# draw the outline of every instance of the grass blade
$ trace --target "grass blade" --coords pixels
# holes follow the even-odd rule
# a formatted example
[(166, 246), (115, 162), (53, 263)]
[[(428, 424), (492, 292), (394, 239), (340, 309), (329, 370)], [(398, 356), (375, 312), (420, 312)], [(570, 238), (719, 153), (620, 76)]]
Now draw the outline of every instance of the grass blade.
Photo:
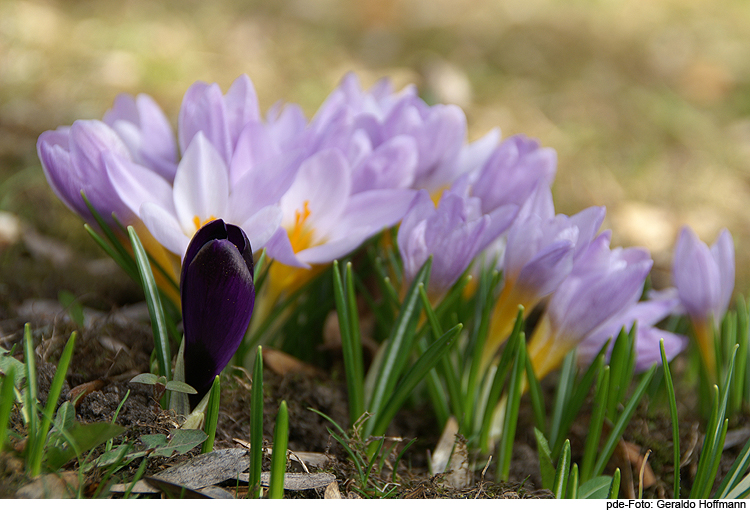
[(614, 472), (607, 497), (607, 499), (618, 499), (620, 483), (621, 475), (619, 467)]
[(373, 422), (370, 432), (365, 434), (365, 437), (372, 435), (382, 435), (386, 430), (388, 425), (417, 385), (438, 362), (450, 348), (463, 326), (458, 324), (448, 331), (425, 351), (403, 377), (391, 396), (381, 410), (375, 415), (373, 420), (369, 420), (367, 424)]
[(577, 492), (578, 496), (578, 499), (605, 499), (608, 497), (609, 491), (613, 478), (609, 476), (598, 476), (600, 477), (593, 478), (581, 484)]
[(556, 473), (554, 466), (552, 462), (551, 453), (548, 442), (541, 431), (536, 428), (534, 430), (537, 446), (542, 483), (542, 488), (552, 489)]
[(660, 350), (668, 399), (672, 424), (673, 452), (674, 479), (673, 498), (680, 499), (680, 453), (679, 426), (675, 393), (669, 365), (666, 357), (663, 338), (660, 342)]
[(546, 431), (546, 418), (544, 402), (544, 398), (540, 383), (533, 369), (532, 363), (527, 354), (526, 367), (526, 376), (529, 386), (529, 391), (536, 427), (543, 431)]
[(0, 390), (0, 452), (3, 451), (7, 435), (11, 411), (14, 403), (15, 369), (10, 369), (4, 376)]
[(251, 402), (251, 445), (249, 475), (249, 491), (248, 496), (256, 498), (260, 498), (260, 481), (262, 468), (263, 438), (263, 411), (264, 407), (263, 392), (263, 370), (262, 349), (260, 346), (257, 351), (255, 363), (252, 375)]
[[(362, 352), (358, 316), (356, 312), (356, 302), (353, 291), (348, 290), (349, 283), (347, 279), (347, 289), (345, 293), (338, 262), (333, 261), (333, 274), (334, 296), (342, 342), (342, 349), (348, 393), (349, 415), (350, 427), (354, 424), (364, 412), (364, 382), (362, 370)], [(347, 277), (352, 273), (349, 264), (344, 272)], [(356, 331), (356, 336), (352, 333)]]
[(204, 453), (212, 452), (214, 444), (219, 412), (220, 394), (220, 376), (216, 375), (210, 391), (209, 399), (205, 416), (205, 425), (204, 430), (208, 436), (203, 444), (201, 452)]
[(604, 364), (603, 357), (597, 358), (599, 373), (595, 390), (593, 404), (594, 406), (587, 436), (585, 441), (584, 452), (581, 471), (581, 481), (584, 482), (591, 478), (593, 468), (596, 454), (598, 450), (604, 421), (607, 408), (608, 394), (610, 383), (610, 370), (609, 366)]
[(713, 407), (698, 465), (694, 485), (691, 491), (690, 498), (708, 498), (716, 473), (723, 448), (728, 422), (725, 418), (734, 370), (737, 348), (736, 345), (726, 372), (726, 377), (721, 394), (721, 401), (719, 401), (719, 389), (714, 385)]
[(166, 377), (168, 381), (171, 380), (171, 356), (164, 313), (159, 292), (151, 268), (148, 256), (133, 226), (128, 226), (128, 232), (134, 253), (151, 320), (155, 346), (160, 375)]
[(282, 401), (277, 416), (274, 437), (273, 449), (271, 461), (271, 470), (268, 497), (271, 499), (279, 499), (283, 498), (284, 484), (284, 479), (286, 471), (287, 456), (288, 434), (289, 430), (287, 405), (286, 401)]
[[(737, 488), (739, 480), (747, 471), (750, 466), (750, 440), (748, 440), (723, 480), (714, 497), (720, 499), (728, 498), (726, 497)], [(0, 424), (3, 422), (0, 419)]]
[(574, 462), (571, 468), (568, 482), (567, 497), (569, 499), (578, 499), (579, 483), (579, 472), (578, 465)]
[(571, 454), (570, 441), (566, 439), (558, 464), (553, 485), (552, 491), (556, 499), (561, 499), (565, 498), (570, 468), (570, 460)]
[(593, 471), (594, 476), (601, 475), (606, 464), (614, 451), (615, 447), (647, 388), (656, 370), (656, 365), (653, 365), (643, 376), (641, 380), (613, 428), (601, 452)]
[[(385, 409), (385, 404), (388, 394), (393, 393), (399, 377), (408, 359), (415, 334), (420, 312), (419, 284), (426, 284), (429, 279), (432, 259), (430, 257), (422, 267), (415, 277), (402, 305), (386, 346), (383, 352), (383, 357), (380, 369), (376, 373), (375, 382), (370, 400), (366, 407), (375, 418)], [(372, 435), (375, 420), (369, 420), (365, 423), (364, 436)]]
[(26, 323), (24, 327), (24, 362), (26, 366), (26, 385), (24, 405), (23, 410), (25, 414), (28, 427), (27, 454), (27, 460), (31, 458), (33, 450), (39, 431), (39, 427), (37, 409), (37, 379), (35, 353), (32, 338), (30, 324)]
[(55, 375), (51, 384), (44, 412), (41, 419), (39, 430), (34, 439), (35, 443), (32, 448), (31, 455), (29, 463), (31, 475), (35, 476), (41, 473), (41, 466), (44, 449), (45, 444), (51, 423), (51, 416), (54, 416), (57, 404), (70, 363), (72, 356), (76, 338), (76, 332), (73, 332), (70, 337), (64, 348), (59, 361)]
[(502, 481), (507, 481), (509, 476), (513, 445), (516, 431), (521, 396), (523, 391), (523, 387), (526, 361), (526, 351), (525, 334), (521, 331), (519, 342), (518, 351), (515, 358), (508, 391), (508, 397), (503, 426), (502, 435), (498, 449), (498, 474)]

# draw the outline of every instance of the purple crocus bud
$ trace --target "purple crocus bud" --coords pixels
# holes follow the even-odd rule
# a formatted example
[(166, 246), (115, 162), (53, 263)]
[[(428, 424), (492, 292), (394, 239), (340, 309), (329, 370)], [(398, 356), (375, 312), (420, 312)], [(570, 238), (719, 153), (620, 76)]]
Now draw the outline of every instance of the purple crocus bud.
[(171, 183), (174, 179), (177, 163), (177, 149), (174, 135), (167, 117), (155, 101), (149, 95), (141, 94), (134, 98), (126, 94), (121, 94), (116, 97), (113, 107), (104, 114), (103, 121), (108, 125), (119, 135), (130, 151), (134, 161), (154, 171)]
[(732, 237), (728, 230), (723, 229), (710, 249), (696, 235), (689, 227), (684, 227), (681, 231), (675, 248), (672, 275), (681, 302), (691, 319), (696, 320), (706, 320), (712, 316), (715, 324), (719, 324), (727, 310), (734, 289), (735, 273), (734, 250)]
[(214, 379), (230, 361), (242, 340), (249, 324), (253, 310), (255, 297), (253, 278), (254, 267), (250, 242), (242, 229), (219, 219), (208, 223), (198, 230), (188, 246), (183, 263), (180, 284), (185, 344), (185, 381), (197, 390), (197, 394), (190, 396), (191, 409), (195, 407), (209, 390)]
[(128, 224), (134, 215), (118, 196), (110, 182), (105, 164), (105, 154), (130, 161), (130, 152), (125, 144), (113, 129), (101, 121), (93, 120), (78, 120), (69, 127), (62, 127), (42, 133), (37, 142), (37, 151), (48, 182), (58, 197), (72, 210), (93, 224), (94, 220), (81, 195), (82, 190), (93, 206), (103, 217), (106, 221), (110, 221), (113, 213), (124, 223)]
[(645, 279), (653, 263), (647, 251), (639, 248), (609, 249), (611, 233), (607, 231), (598, 236), (577, 259), (571, 272), (551, 296), (547, 308), (535, 330), (529, 343), (529, 354), (537, 376), (541, 378), (559, 365), (566, 353), (576, 346), (594, 331), (613, 317), (620, 315), (635, 304), (641, 295)]
[(660, 298), (636, 303), (618, 316), (613, 317), (585, 338), (577, 347), (578, 360), (582, 363), (590, 363), (596, 356), (606, 342), (611, 340), (605, 355), (609, 358), (613, 348), (615, 339), (623, 328), (627, 331), (636, 323), (635, 347), (636, 357), (636, 371), (641, 372), (649, 368), (653, 363), (661, 364), (660, 340), (664, 341), (665, 354), (668, 362), (687, 347), (688, 338), (654, 327), (654, 325), (674, 312), (679, 301), (675, 296), (660, 296)]
[(713, 329), (708, 321), (713, 320), (714, 327), (718, 327), (727, 310), (734, 287), (735, 269), (733, 240), (728, 230), (723, 229), (710, 249), (695, 234), (689, 227), (684, 227), (681, 231), (676, 245), (672, 272), (673, 282), (677, 289), (680, 301), (690, 317), (703, 359), (710, 377), (715, 377), (716, 372), (715, 356), (712, 334)]
[(484, 232), (490, 225), (490, 217), (480, 213), (478, 198), (463, 198), (450, 192), (445, 194), (436, 208), (426, 190), (420, 190), (400, 226), (397, 239), (404, 266), (405, 282), (409, 283), (431, 255), (433, 259), (428, 291), (432, 298), (436, 298), (446, 292), (465, 270), (482, 248), (481, 244)]

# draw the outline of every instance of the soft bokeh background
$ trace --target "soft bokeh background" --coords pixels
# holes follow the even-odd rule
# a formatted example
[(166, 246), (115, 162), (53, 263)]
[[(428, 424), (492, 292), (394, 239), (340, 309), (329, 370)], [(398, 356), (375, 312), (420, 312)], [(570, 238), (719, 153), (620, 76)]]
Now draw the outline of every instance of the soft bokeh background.
[(593, 204), (607, 206), (607, 227), (614, 229), (614, 244), (648, 246), (657, 262), (656, 285), (667, 285), (672, 247), (681, 224), (689, 223), (703, 239), (712, 242), (722, 226), (732, 230), (738, 253), (738, 287), (748, 292), (750, 247), (750, 2), (739, 0), (463, 0), (362, 0), (154, 1), (148, 0), (100, 1), (0, 0), (0, 211), (9, 211), (42, 232), (83, 250), (96, 251), (80, 227), (80, 221), (54, 198), (43, 177), (34, 146), (40, 132), (83, 118), (100, 118), (119, 92), (152, 94), (175, 124), (182, 95), (195, 79), (219, 83), (225, 90), (240, 73), (248, 73), (255, 84), (263, 111), (279, 99), (300, 103), (310, 116), (347, 71), (356, 71), (367, 88), (381, 76), (390, 76), (398, 88), (414, 82), (428, 101), (459, 103), (467, 113), (471, 139), (499, 125), (504, 136), (523, 132), (558, 150), (559, 170), (554, 188), (557, 210), (570, 214)]

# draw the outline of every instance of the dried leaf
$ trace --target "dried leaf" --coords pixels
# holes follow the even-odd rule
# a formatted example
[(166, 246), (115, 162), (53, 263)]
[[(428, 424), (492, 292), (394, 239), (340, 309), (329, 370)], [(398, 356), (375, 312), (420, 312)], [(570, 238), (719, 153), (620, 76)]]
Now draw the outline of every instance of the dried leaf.
[(324, 494), (324, 499), (342, 499), (341, 493), (340, 493), (337, 482), (333, 480), (326, 488)]
[(447, 468), (456, 439), (456, 435), (459, 429), (457, 420), (452, 415), (446, 423), (445, 427), (432, 456), (430, 465), (432, 475), (443, 473)]
[(200, 489), (230, 479), (235, 478), (249, 467), (249, 461), (246, 449), (223, 449), (197, 456), (185, 462), (162, 471), (156, 475), (158, 479), (193, 489)]
[(16, 494), (16, 498), (33, 499), (51, 499), (74, 498), (77, 492), (79, 485), (78, 472), (69, 471), (58, 474), (46, 474), (38, 477), (32, 482), (19, 489)]
[[(308, 490), (326, 487), (337, 480), (333, 474), (323, 472), (306, 474), (307, 473), (290, 473), (286, 472), (284, 479), (284, 489), (296, 491)], [(261, 486), (268, 487), (270, 480), (270, 472), (261, 472)], [(248, 474), (239, 474), (238, 481), (246, 483), (249, 481)]]

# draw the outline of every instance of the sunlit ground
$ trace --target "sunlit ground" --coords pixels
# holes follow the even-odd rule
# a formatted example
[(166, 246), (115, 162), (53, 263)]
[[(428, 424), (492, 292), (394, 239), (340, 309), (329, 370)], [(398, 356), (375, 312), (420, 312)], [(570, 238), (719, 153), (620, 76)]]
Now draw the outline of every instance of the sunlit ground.
[(310, 116), (347, 71), (357, 71), (366, 87), (382, 76), (390, 76), (398, 87), (415, 82), (427, 101), (459, 103), (468, 115), (470, 136), (475, 139), (497, 125), (505, 136), (523, 132), (558, 150), (559, 168), (554, 190), (558, 210), (569, 214), (591, 205), (605, 205), (615, 244), (647, 246), (657, 262), (656, 285), (668, 285), (669, 260), (679, 226), (687, 222), (709, 243), (725, 225), (733, 233), (738, 253), (738, 291), (748, 292), (750, 252), (750, 5), (745, 1), (655, 0), (568, 1), (536, 0), (438, 0), (198, 1), (7, 1), (0, 3), (0, 210), (12, 211), (41, 231), (80, 246), (91, 248), (78, 219), (61, 206), (47, 186), (34, 150), (37, 136), (43, 131), (83, 118), (100, 118), (119, 92), (152, 94), (175, 123), (182, 95), (194, 80), (218, 82), (225, 90), (239, 74), (247, 73), (254, 82), (264, 111), (279, 99), (300, 103)]

